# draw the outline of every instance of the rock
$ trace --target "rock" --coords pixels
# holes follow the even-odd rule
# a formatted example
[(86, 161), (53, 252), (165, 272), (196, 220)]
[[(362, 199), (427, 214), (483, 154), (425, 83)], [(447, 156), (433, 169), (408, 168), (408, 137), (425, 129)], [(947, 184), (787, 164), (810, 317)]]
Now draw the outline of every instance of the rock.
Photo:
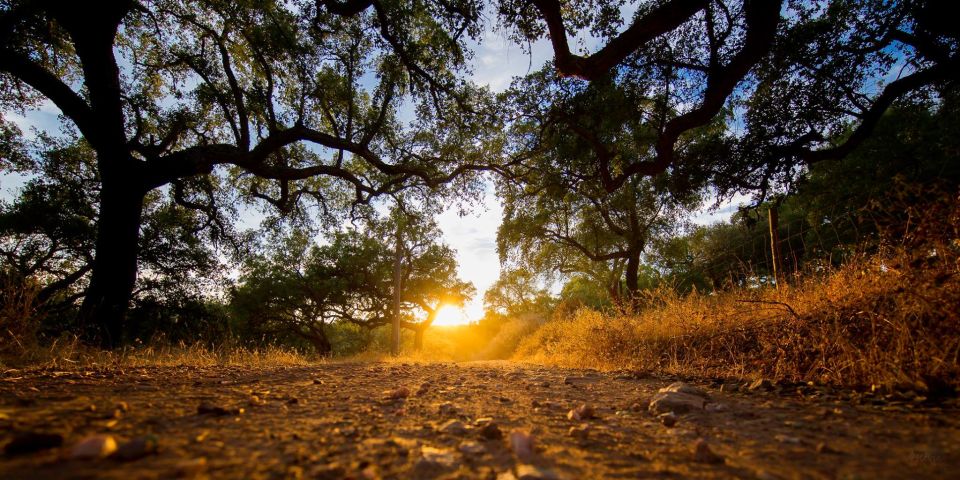
[(721, 463), (724, 461), (723, 457), (717, 454), (713, 451), (705, 440), (701, 438), (694, 443), (693, 453), (694, 461), (704, 463)]
[(120, 401), (115, 404), (115, 410), (118, 410), (122, 412), (127, 412), (131, 409), (130, 408), (128, 403), (124, 401)]
[(158, 452), (158, 441), (155, 436), (149, 435), (148, 436), (138, 437), (124, 443), (114, 453), (113, 457), (123, 461), (133, 461)]
[(590, 429), (590, 426), (586, 424), (578, 426), (572, 426), (568, 431), (568, 436), (577, 439), (584, 440), (588, 438)]
[(462, 453), (468, 455), (480, 455), (486, 452), (486, 447), (480, 443), (475, 441), (465, 441), (459, 445), (458, 450)]
[(439, 427), (438, 430), (439, 432), (452, 435), (461, 435), (466, 432), (466, 428), (464, 424), (458, 420), (450, 420)]
[(29, 453), (58, 447), (62, 445), (64, 440), (62, 435), (54, 433), (28, 432), (16, 435), (4, 448), (4, 452), (9, 455), (13, 455)]
[(708, 396), (706, 392), (700, 388), (681, 382), (676, 382), (668, 386), (658, 390), (659, 393), (666, 393), (670, 392), (683, 393), (700, 397), (707, 398)]
[(685, 393), (677, 392), (663, 392), (655, 395), (650, 402), (648, 408), (650, 412), (657, 414), (672, 412), (679, 414), (687, 413), (692, 410), (703, 410), (706, 401), (705, 398)]
[(549, 470), (527, 464), (519, 464), (516, 469), (518, 480), (555, 480), (557, 477), (555, 473)]
[(770, 391), (775, 388), (774, 384), (768, 379), (760, 378), (751, 383), (748, 387), (748, 391)]
[(453, 469), (456, 465), (456, 458), (453, 452), (445, 449), (437, 448), (424, 445), (421, 449), (421, 456), (414, 468), (420, 471), (431, 471)]
[(535, 440), (532, 434), (527, 431), (517, 429), (510, 432), (509, 436), (509, 440), (513, 453), (522, 460), (525, 460), (533, 457)]
[(739, 384), (735, 383), (725, 383), (720, 387), (720, 391), (726, 393), (735, 392), (739, 391), (740, 387)]
[(446, 402), (439, 404), (438, 409), (439, 414), (444, 415), (454, 415), (459, 413), (459, 408), (450, 402)]
[(710, 403), (705, 405), (705, 410), (711, 412), (722, 412), (727, 410), (727, 406), (725, 404), (717, 403)]
[(774, 438), (780, 443), (793, 444), (801, 444), (802, 442), (800, 438), (781, 434), (777, 434)]
[(400, 387), (391, 390), (387, 390), (383, 392), (384, 399), (389, 400), (399, 400), (404, 399), (410, 396), (410, 390), (406, 387)]
[(191, 477), (196, 476), (206, 471), (208, 462), (205, 457), (198, 457), (200, 458), (189, 459), (180, 461), (175, 464), (174, 469), (178, 477)]
[(512, 472), (508, 471), (504, 472), (497, 475), (496, 480), (517, 480), (517, 478)]
[(483, 438), (490, 440), (497, 440), (503, 437), (503, 433), (499, 427), (495, 422), (491, 421), (491, 422), (484, 424), (479, 430), (479, 435)]
[(658, 415), (657, 419), (658, 418), (663, 425), (669, 428), (675, 426), (677, 422), (677, 417), (673, 411)]
[(830, 447), (827, 443), (823, 442), (819, 442), (816, 447), (816, 452), (820, 454), (838, 454), (843, 453), (835, 449)]
[(430, 386), (429, 382), (423, 382), (418, 388), (416, 392), (416, 396), (421, 396), (429, 392)]
[(256, 395), (251, 395), (249, 399), (249, 404), (252, 406), (263, 406), (267, 404), (267, 402)]
[(74, 459), (93, 459), (106, 457), (117, 451), (117, 444), (113, 436), (109, 435), (93, 435), (82, 440), (73, 446), (69, 454), (69, 458)]
[(241, 415), (245, 412), (243, 408), (230, 407), (230, 408), (225, 407), (204, 402), (198, 406), (197, 411), (199, 415), (224, 416), (232, 415), (235, 416)]
[(568, 412), (567, 417), (569, 420), (580, 421), (588, 419), (594, 418), (594, 411), (592, 407), (586, 404), (581, 404), (581, 405), (573, 409)]

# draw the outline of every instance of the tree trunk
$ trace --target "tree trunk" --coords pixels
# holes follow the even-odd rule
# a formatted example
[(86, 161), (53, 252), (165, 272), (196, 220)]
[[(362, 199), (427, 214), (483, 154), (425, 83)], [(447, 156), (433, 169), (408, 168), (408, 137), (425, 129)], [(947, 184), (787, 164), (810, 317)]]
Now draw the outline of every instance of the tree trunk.
[(122, 342), (128, 305), (133, 291), (137, 276), (138, 245), (145, 192), (138, 188), (139, 183), (132, 179), (119, 178), (109, 183), (105, 178), (102, 184), (97, 236), (91, 278), (80, 312), (80, 327), (88, 339), (97, 342), (104, 348), (114, 348)]
[(424, 334), (427, 326), (422, 326), (415, 329), (414, 344), (414, 351), (418, 352), (422, 351)]
[(307, 338), (313, 346), (317, 354), (324, 357), (331, 355), (332, 351), (332, 346), (325, 333), (320, 329), (318, 333), (307, 336)]
[(634, 256), (630, 256), (627, 260), (625, 272), (625, 280), (627, 292), (631, 300), (632, 300), (639, 288), (639, 281), (638, 283), (640, 260), (639, 255)]

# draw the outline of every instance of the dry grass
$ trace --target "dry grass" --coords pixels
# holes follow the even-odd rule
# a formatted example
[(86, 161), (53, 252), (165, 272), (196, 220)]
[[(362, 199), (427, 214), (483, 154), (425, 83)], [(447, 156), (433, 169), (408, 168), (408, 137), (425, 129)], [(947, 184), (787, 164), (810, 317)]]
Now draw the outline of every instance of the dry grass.
[(6, 366), (0, 361), (0, 366), (38, 368), (66, 369), (96, 367), (185, 366), (243, 366), (255, 368), (285, 365), (306, 365), (320, 360), (291, 349), (279, 347), (266, 347), (257, 349), (234, 345), (221, 345), (213, 347), (200, 343), (190, 344), (173, 344), (157, 341), (148, 344), (111, 351), (107, 351), (83, 345), (76, 337), (67, 337), (56, 340), (46, 347), (36, 347), (17, 357), (15, 362), (8, 361)]
[(583, 310), (548, 323), (520, 343), (515, 358), (543, 363), (606, 369), (630, 368), (704, 377), (768, 378), (791, 381), (811, 381), (848, 386), (959, 387), (960, 383), (960, 241), (956, 209), (947, 221), (940, 215), (939, 241), (899, 245), (882, 253), (860, 257), (835, 270), (812, 272), (783, 288), (743, 289), (709, 294), (695, 293), (682, 298), (668, 289), (650, 293), (643, 300), (648, 307), (635, 314), (622, 315)]

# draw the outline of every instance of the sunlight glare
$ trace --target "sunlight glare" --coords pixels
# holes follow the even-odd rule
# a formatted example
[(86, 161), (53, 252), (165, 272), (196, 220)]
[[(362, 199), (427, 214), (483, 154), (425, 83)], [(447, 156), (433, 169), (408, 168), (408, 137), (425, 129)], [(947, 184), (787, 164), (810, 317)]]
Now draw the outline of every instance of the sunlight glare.
[(462, 308), (452, 305), (442, 305), (433, 324), (434, 326), (451, 326), (468, 324), (469, 320)]

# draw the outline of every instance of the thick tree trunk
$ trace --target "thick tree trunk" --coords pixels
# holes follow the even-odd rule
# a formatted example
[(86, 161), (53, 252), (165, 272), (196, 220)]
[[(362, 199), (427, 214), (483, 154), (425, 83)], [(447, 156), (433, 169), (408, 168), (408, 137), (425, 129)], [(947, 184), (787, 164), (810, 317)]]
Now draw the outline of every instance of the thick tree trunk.
[(425, 328), (419, 328), (415, 330), (414, 343), (414, 351), (418, 352), (422, 351)]
[(639, 255), (628, 257), (625, 272), (625, 280), (627, 292), (631, 299), (632, 300), (639, 288), (639, 270), (640, 262)]
[(319, 356), (329, 356), (332, 352), (332, 346), (325, 333), (320, 329), (317, 334), (306, 336), (311, 343)]
[(113, 348), (122, 343), (127, 310), (137, 277), (139, 233), (145, 194), (136, 180), (119, 178), (111, 182), (104, 180), (102, 190), (94, 260), (90, 281), (80, 313), (81, 327), (88, 339), (98, 342), (103, 348)]

